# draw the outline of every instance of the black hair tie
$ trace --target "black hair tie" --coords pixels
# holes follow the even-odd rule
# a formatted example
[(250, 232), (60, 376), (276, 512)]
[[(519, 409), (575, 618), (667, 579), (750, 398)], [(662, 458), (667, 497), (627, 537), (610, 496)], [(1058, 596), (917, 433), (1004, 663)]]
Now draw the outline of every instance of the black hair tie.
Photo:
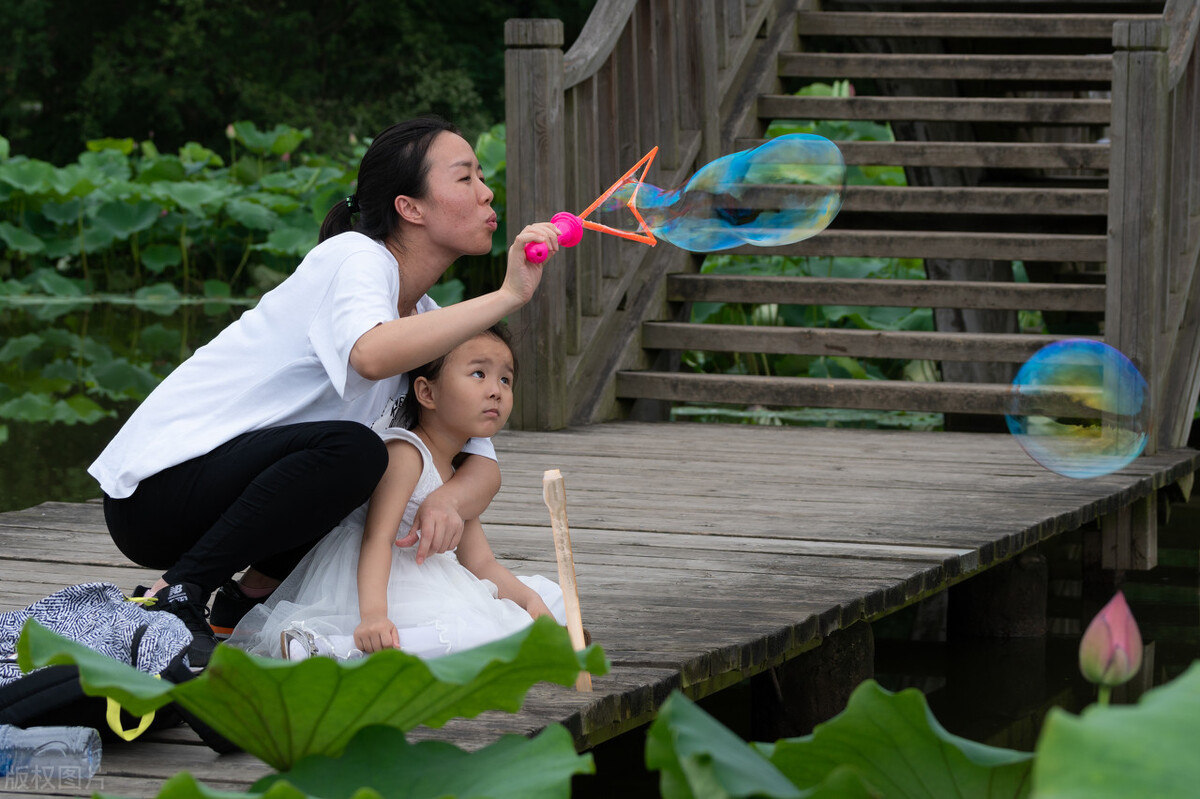
[(346, 205), (350, 213), (357, 213), (360, 209), (357, 196), (355, 195), (350, 195), (345, 198)]

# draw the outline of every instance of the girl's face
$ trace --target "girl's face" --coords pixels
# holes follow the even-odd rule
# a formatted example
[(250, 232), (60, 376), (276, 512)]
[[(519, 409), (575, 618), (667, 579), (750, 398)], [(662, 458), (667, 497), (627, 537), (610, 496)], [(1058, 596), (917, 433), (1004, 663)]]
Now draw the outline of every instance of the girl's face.
[(426, 154), (429, 165), (426, 196), (417, 202), (422, 206), (424, 223), (430, 239), (457, 254), (485, 254), (491, 251), (493, 234), (497, 228), (497, 216), (491, 207), (493, 192), (484, 184), (482, 168), (466, 139), (445, 130), (437, 135)]
[(512, 410), (514, 373), (512, 353), (506, 344), (493, 336), (481, 333), (450, 352), (436, 380), (428, 383), (428, 404), (421, 398), (423, 406), (434, 410), (441, 421), (469, 437), (488, 438), (499, 432), (506, 422)]

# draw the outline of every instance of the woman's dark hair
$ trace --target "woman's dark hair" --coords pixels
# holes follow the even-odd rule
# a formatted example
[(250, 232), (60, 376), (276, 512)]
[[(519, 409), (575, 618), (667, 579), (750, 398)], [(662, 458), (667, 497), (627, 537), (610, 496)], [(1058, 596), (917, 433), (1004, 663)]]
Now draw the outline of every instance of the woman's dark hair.
[(437, 135), (443, 132), (460, 133), (456, 127), (444, 119), (428, 116), (401, 122), (386, 129), (375, 137), (360, 162), (355, 194), (336, 203), (329, 211), (320, 229), (319, 240), (323, 241), (335, 235), (353, 230), (378, 240), (386, 240), (398, 225), (399, 217), (394, 204), (395, 197), (402, 195), (418, 198), (425, 196), (427, 188), (426, 180), (429, 167), (426, 158), (430, 146)]
[[(439, 377), (449, 352), (408, 372), (410, 390), (398, 413), (398, 417), (392, 425), (412, 430), (420, 421), (421, 406), (412, 393), (412, 388), (418, 377), (423, 377), (430, 381), (435, 381)], [(505, 323), (499, 322), (477, 335), (488, 335), (504, 343), (512, 354), (513, 366), (513, 381), (515, 385), (518, 374), (518, 365), (516, 355), (512, 345), (512, 337)]]

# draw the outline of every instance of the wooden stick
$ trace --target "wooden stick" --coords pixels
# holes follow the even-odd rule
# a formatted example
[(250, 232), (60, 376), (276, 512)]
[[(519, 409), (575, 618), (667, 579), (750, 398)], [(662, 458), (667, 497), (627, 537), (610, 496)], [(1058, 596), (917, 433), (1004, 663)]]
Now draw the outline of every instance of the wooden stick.
[[(578, 651), (585, 648), (585, 643), (572, 549), (566, 512), (565, 487), (561, 472), (557, 469), (544, 471), (543, 484), (544, 501), (549, 510), (556, 554), (560, 586), (563, 593), (568, 632), (573, 646)], [(576, 690), (590, 692), (592, 688), (591, 675), (585, 671), (580, 671), (575, 685)]]

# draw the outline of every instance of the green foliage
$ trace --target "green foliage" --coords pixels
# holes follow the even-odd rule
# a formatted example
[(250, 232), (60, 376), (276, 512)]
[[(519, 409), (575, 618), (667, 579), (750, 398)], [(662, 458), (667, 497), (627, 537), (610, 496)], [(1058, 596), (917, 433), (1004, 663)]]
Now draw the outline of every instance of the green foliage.
[(573, 775), (595, 773), (591, 754), (577, 755), (570, 734), (560, 725), (551, 725), (532, 739), (510, 734), (471, 754), (447, 743), (431, 741), (410, 744), (400, 730), (379, 726), (365, 728), (354, 737), (341, 756), (334, 758), (316, 755), (305, 758), (287, 773), (268, 776), (254, 785), (248, 794), (219, 791), (206, 787), (185, 772), (167, 781), (158, 795), (160, 799), (215, 799), (252, 796), (267, 799), (302, 799), (319, 796), (325, 799), (380, 797), (387, 799), (438, 799), (446, 796), (473, 799), (568, 799)]
[(353, 137), (364, 138), (399, 120), (432, 111), (455, 121), (471, 138), (504, 115), (504, 26), (509, 17), (554, 17), (563, 19), (568, 45), (581, 28), (595, 0), (496, 0), (488, 3), (448, 0), (430, 4), (399, 0), (335, 3), (299, 0), (283, 3), (247, 3), (230, 0), (146, 0), (134, 3), (82, 4), (68, 0), (11, 0), (0, 5), (0, 25), (6, 45), (0, 53), (0, 127), (18, 150), (59, 165), (68, 162), (86, 139), (152, 140), (164, 151), (175, 151), (197, 136), (208, 149), (226, 153), (221, 131), (229, 119), (251, 119), (312, 129), (314, 145), (322, 152), (345, 154)]
[(39, 285), (47, 294), (63, 294), (65, 278), (76, 279), (80, 295), (96, 291), (125, 292), (145, 287), (148, 274), (173, 284), (181, 294), (199, 293), (208, 279), (228, 283), (235, 295), (253, 296), (273, 285), (261, 278), (261, 267), (288, 274), (317, 239), (317, 227), (336, 198), (349, 193), (356, 175), (356, 160), (341, 162), (296, 152), (312, 133), (281, 125), (264, 132), (248, 121), (229, 126), (229, 164), (215, 152), (193, 142), (181, 147), (176, 155), (163, 154), (152, 143), (110, 139), (93, 140), (75, 162), (62, 168), (21, 155), (0, 160), (0, 236), (5, 246), (0, 254), (0, 275), (23, 281), (35, 273), (53, 273), (60, 280), (58, 285)]
[(1039, 799), (1103, 799), (1136, 796), (1191, 796), (1200, 777), (1200, 763), (1195, 756), (1195, 742), (1200, 732), (1200, 665), (1198, 661), (1176, 680), (1147, 692), (1136, 706), (1092, 706), (1076, 717), (1060, 709), (1052, 710), (1042, 730), (1035, 754), (990, 747), (950, 734), (934, 719), (922, 694), (914, 689), (892, 694), (868, 679), (854, 691), (845, 710), (807, 736), (775, 742), (746, 744), (680, 694), (670, 696), (647, 734), (646, 766), (660, 772), (661, 794), (667, 799), (758, 797), (794, 797), (920, 799), (1035, 796)]
[[(114, 415), (120, 402), (141, 400), (182, 360), (261, 294), (287, 278), (314, 244), (327, 209), (353, 190), (356, 165), (297, 152), (311, 133), (279, 124), (267, 132), (246, 121), (228, 127), (229, 161), (195, 142), (182, 147), (176, 155), (164, 155), (152, 144), (107, 138), (90, 142), (76, 164), (61, 168), (21, 156), (0, 161), (0, 341), (22, 343), (0, 346), (0, 421), (88, 423)], [(489, 184), (498, 187), (496, 201), (501, 224), (494, 256), (462, 260), (429, 293), (441, 306), (500, 285), (507, 243), (503, 237), (504, 125), (499, 125), (479, 137), (479, 155)], [(142, 314), (172, 318), (145, 325)], [(189, 321), (193, 305), (202, 313), (201, 324)], [(111, 312), (131, 306), (139, 312), (129, 317)]]
[(379, 723), (406, 731), (421, 725), (438, 727), (453, 717), (473, 717), (489, 709), (517, 711), (529, 687), (542, 680), (570, 686), (582, 669), (598, 675), (608, 672), (608, 662), (597, 645), (575, 653), (565, 629), (546, 616), (519, 633), (477, 648), (426, 661), (395, 649), (343, 664), (324, 657), (292, 662), (255, 657), (232, 647), (219, 646), (207, 668), (196, 679), (178, 685), (158, 680), (50, 632), (32, 620), (27, 621), (17, 647), (21, 669), (71, 662), (80, 666), (80, 682), (87, 694), (112, 697), (131, 713), (142, 714), (173, 701), (195, 714), (219, 733), (279, 770), (289, 769), (311, 754), (338, 756), (360, 729)]
[(1031, 754), (984, 746), (946, 732), (931, 714), (922, 694), (913, 688), (893, 695), (868, 679), (856, 689), (843, 713), (817, 728), (814, 735), (767, 744), (745, 744), (683, 696), (674, 694), (662, 709), (647, 738), (647, 766), (661, 771), (662, 795), (668, 799), (688, 799), (692, 797), (887, 797), (891, 799), (947, 799), (951, 797), (1020, 797), (1030, 795)]
[(1196, 756), (1196, 742), (1200, 734), (1200, 662), (1193, 663), (1180, 677), (1143, 695), (1136, 706), (1090, 706), (1078, 717), (1056, 708), (1049, 713), (1038, 742), (1033, 776), (1034, 794), (1041, 799), (1114, 799), (1135, 796), (1173, 797), (1194, 795), (1200, 782), (1200, 760)]

